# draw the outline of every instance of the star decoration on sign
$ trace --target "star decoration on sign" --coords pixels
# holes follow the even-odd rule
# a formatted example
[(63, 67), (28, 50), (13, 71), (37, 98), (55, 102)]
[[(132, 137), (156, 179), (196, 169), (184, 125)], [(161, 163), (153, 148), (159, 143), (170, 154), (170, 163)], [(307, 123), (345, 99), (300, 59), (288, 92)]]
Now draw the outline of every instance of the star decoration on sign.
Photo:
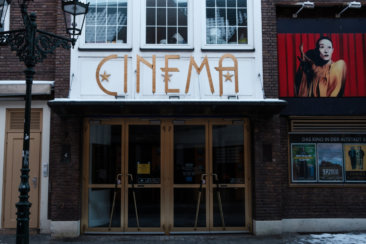
[(102, 81), (106, 81), (109, 82), (109, 78), (111, 75), (106, 73), (106, 71), (104, 71), (104, 74), (100, 74), (100, 75), (102, 79)]
[[(172, 76), (172, 74), (168, 74), (168, 82), (172, 81), (170, 79)], [(164, 78), (165, 81), (165, 74), (162, 74), (162, 75)]]
[(228, 72), (224, 75), (225, 79), (225, 82), (228, 81), (232, 82), (232, 79), (230, 79), (234, 76)]

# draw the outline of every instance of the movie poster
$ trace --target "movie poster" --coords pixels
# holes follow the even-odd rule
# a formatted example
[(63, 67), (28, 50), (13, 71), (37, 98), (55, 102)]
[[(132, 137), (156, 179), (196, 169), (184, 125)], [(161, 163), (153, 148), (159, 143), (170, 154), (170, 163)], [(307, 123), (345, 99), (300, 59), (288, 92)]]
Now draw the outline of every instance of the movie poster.
[(319, 169), (319, 181), (327, 181), (325, 182), (332, 181), (330, 182), (339, 181), (343, 181), (343, 149), (341, 143), (317, 143), (317, 153)]
[(278, 19), (278, 51), (279, 73), (279, 97), (301, 97), (305, 98), (314, 97), (366, 97), (366, 44), (366, 20), (362, 19), (353, 18), (340, 20), (336, 19)]
[(291, 143), (291, 152), (292, 172), (293, 182), (300, 181), (316, 181), (316, 143)]
[(345, 163), (346, 181), (366, 181), (366, 144), (344, 144), (344, 157)]

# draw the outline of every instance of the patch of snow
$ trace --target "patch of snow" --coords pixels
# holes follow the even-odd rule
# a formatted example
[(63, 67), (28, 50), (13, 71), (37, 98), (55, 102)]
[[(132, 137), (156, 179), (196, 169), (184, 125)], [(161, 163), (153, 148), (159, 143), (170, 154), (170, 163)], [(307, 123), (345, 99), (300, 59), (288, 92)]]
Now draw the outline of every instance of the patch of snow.
[(365, 233), (359, 234), (347, 233), (349, 234), (331, 234), (325, 233), (323, 234), (312, 234), (307, 237), (303, 237), (299, 240), (298, 244), (366, 244), (366, 235)]

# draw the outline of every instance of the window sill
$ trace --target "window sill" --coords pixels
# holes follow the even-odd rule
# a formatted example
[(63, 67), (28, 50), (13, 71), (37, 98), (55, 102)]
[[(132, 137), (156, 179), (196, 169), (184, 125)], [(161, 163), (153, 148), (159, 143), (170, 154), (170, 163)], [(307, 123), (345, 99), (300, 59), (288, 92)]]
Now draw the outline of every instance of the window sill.
[(330, 188), (328, 187), (337, 188), (347, 188), (351, 187), (364, 188), (366, 187), (366, 183), (364, 182), (356, 182), (352, 183), (322, 183), (324, 184), (318, 183), (291, 183), (290, 182), (289, 187), (294, 188), (307, 188), (311, 187), (316, 188), (323, 188), (325, 187)]
[(132, 51), (132, 47), (79, 47), (78, 50), (82, 52), (85, 51), (90, 51), (88, 52), (93, 51)]
[(220, 51), (218, 52), (226, 51), (245, 52), (255, 52), (255, 48), (253, 46), (249, 45), (242, 46), (240, 45), (211, 45), (205, 45), (201, 47), (202, 52), (203, 51)]

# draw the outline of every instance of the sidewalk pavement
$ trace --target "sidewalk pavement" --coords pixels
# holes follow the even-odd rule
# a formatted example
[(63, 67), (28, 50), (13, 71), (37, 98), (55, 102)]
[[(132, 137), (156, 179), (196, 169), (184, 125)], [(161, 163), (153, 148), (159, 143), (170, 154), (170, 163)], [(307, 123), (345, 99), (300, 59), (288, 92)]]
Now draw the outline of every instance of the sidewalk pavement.
[[(168, 236), (164, 235), (83, 235), (77, 238), (72, 239), (68, 238), (58, 239), (52, 239), (50, 235), (42, 234), (34, 234), (30, 235), (30, 244), (63, 244), (67, 243), (78, 244), (86, 243), (111, 244), (117, 243), (136, 244), (196, 244), (235, 244), (239, 243), (248, 244), (326, 244), (366, 244), (366, 233), (347, 233), (345, 234), (286, 234), (279, 236), (256, 236), (249, 234), (213, 234), (191, 235), (172, 235)], [(15, 243), (15, 234), (0, 234), (0, 244), (11, 244)]]

